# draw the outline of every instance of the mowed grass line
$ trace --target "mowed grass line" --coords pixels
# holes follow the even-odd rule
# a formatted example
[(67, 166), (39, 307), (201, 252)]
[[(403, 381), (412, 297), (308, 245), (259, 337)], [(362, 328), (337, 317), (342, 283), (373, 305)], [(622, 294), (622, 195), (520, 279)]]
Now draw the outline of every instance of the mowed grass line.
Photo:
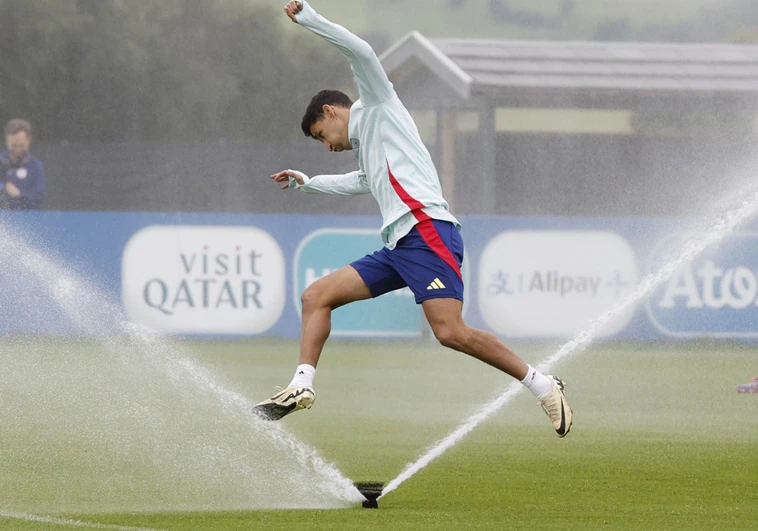
[[(379, 502), (380, 509), (215, 512), (103, 513), (91, 492), (93, 512), (55, 516), (105, 524), (177, 530), (274, 529), (306, 526), (311, 529), (551, 529), (748, 529), (758, 517), (758, 443), (758, 395), (738, 395), (733, 388), (758, 372), (758, 349), (743, 345), (694, 343), (653, 345), (601, 344), (565, 360), (555, 370), (567, 381), (576, 416), (574, 431), (563, 441), (555, 437), (533, 398), (524, 392), (448, 452)], [(510, 383), (495, 371), (479, 363), (430, 343), (338, 342), (329, 342), (316, 381), (318, 399), (314, 410), (287, 418), (288, 428), (305, 442), (314, 446), (353, 480), (389, 481), (436, 440), (448, 434), (474, 410)], [(273, 384), (286, 384), (296, 360), (297, 344), (291, 341), (186, 342), (197, 361), (213, 369), (235, 389), (259, 400)], [(554, 351), (554, 346), (527, 344), (515, 348), (533, 364)], [(53, 529), (48, 525), (0, 519), (0, 529)], [(54, 441), (16, 441), (17, 447), (42, 453)], [(45, 342), (26, 340), (13, 347), (28, 353), (46, 349)], [(51, 505), (66, 494), (39, 489), (32, 495)], [(15, 469), (11, 447), (3, 466), (10, 474)], [(88, 458), (72, 454), (69, 463)], [(85, 491), (89, 480), (85, 477), (78, 479)]]

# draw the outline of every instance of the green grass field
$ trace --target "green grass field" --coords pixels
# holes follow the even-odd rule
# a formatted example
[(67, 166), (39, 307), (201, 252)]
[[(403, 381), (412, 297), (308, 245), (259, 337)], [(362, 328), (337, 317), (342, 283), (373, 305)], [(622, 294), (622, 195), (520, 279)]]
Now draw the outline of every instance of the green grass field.
[[(287, 481), (297, 481), (296, 466), (280, 466), (287, 453), (267, 445), (246, 449), (244, 440), (233, 443), (242, 455), (199, 466), (200, 456), (221, 449), (227, 439), (263, 437), (261, 433), (225, 422), (223, 412), (192, 378), (182, 360), (191, 359), (210, 370), (221, 387), (258, 401), (268, 395), (272, 385), (288, 383), (296, 358), (296, 342), (268, 340), (175, 343), (169, 356), (129, 351), (138, 347), (94, 340), (64, 341), (6, 338), (2, 352), (4, 384), (0, 389), (1, 514), (27, 513), (27, 519), (0, 517), (0, 529), (82, 529), (65, 519), (91, 524), (173, 530), (282, 529), (298, 527), (313, 529), (753, 529), (758, 513), (758, 395), (737, 395), (734, 387), (758, 373), (758, 348), (731, 344), (598, 345), (565, 360), (554, 370), (564, 378), (575, 414), (573, 433), (559, 440), (532, 396), (522, 393), (446, 453), (381, 500), (379, 511), (360, 508), (271, 510), (271, 501), (288, 497)], [(285, 431), (312, 447), (351, 480), (387, 482), (511, 382), (496, 371), (431, 343), (329, 342), (316, 379), (318, 399), (314, 409), (283, 420)], [(267, 497), (249, 496), (237, 471), (245, 459), (260, 461), (257, 473)], [(524, 358), (535, 364), (555, 350), (555, 345), (527, 344), (514, 346)], [(47, 516), (61, 520), (36, 522), (28, 515)]]

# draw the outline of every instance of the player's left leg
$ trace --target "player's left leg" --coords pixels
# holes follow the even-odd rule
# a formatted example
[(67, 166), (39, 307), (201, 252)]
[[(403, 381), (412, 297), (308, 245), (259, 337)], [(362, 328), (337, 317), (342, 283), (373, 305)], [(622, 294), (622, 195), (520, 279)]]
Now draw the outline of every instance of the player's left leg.
[(522, 380), (527, 376), (528, 365), (497, 338), (494, 334), (468, 326), (462, 318), (462, 302), (456, 299), (448, 298), (435, 298), (425, 300), (421, 303), (426, 317), (436, 338), (444, 346), (467, 354), (505, 372), (518, 380)]
[(427, 319), (435, 336), (442, 345), (469, 355), (499, 369), (520, 381), (532, 391), (549, 417), (558, 436), (563, 437), (569, 433), (573, 420), (573, 413), (566, 400), (563, 382), (555, 376), (545, 376), (539, 373), (513, 352), (493, 334), (466, 325), (462, 317), (462, 301), (450, 298), (434, 298), (425, 300), (421, 303)]
[(462, 317), (462, 305), (464, 286), (460, 269), (463, 259), (463, 242), (458, 230), (450, 223), (437, 220), (425, 220), (419, 222), (409, 234), (399, 242), (392, 254), (395, 267), (413, 292), (417, 303), (421, 304), (435, 336), (445, 346), (465, 353), (501, 370), (522, 382), (539, 400), (551, 420), (558, 435), (562, 437), (568, 433), (572, 420), (572, 412), (565, 399), (562, 382), (557, 378), (541, 374), (526, 363), (491, 333), (473, 328), (465, 324)]

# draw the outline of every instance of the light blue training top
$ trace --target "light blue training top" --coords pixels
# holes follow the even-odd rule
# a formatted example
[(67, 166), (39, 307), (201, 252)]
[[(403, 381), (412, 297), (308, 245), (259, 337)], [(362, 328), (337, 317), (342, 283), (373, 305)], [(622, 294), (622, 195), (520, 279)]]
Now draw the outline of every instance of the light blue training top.
[(303, 9), (296, 17), (299, 24), (335, 45), (348, 60), (357, 83), (360, 97), (351, 107), (348, 128), (349, 139), (360, 169), (343, 175), (319, 175), (309, 179), (301, 186), (290, 178), (290, 186), (303, 191), (342, 195), (372, 194), (378, 202), (383, 220), (380, 237), (390, 250), (422, 219), (432, 218), (452, 222), (460, 229), (460, 223), (449, 211), (449, 207), (442, 194), (439, 178), (430, 154), (423, 143), (413, 119), (398, 97), (379, 60), (370, 45), (343, 27), (329, 21), (317, 13), (306, 1), (302, 1)]

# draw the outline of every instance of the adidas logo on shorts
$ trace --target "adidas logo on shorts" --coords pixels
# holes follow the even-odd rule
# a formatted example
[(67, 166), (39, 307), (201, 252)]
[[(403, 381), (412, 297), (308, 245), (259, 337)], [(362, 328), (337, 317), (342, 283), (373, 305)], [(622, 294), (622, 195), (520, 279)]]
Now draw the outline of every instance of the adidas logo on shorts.
[(426, 289), (429, 290), (433, 290), (442, 289), (446, 287), (439, 279), (440, 278), (435, 278)]

